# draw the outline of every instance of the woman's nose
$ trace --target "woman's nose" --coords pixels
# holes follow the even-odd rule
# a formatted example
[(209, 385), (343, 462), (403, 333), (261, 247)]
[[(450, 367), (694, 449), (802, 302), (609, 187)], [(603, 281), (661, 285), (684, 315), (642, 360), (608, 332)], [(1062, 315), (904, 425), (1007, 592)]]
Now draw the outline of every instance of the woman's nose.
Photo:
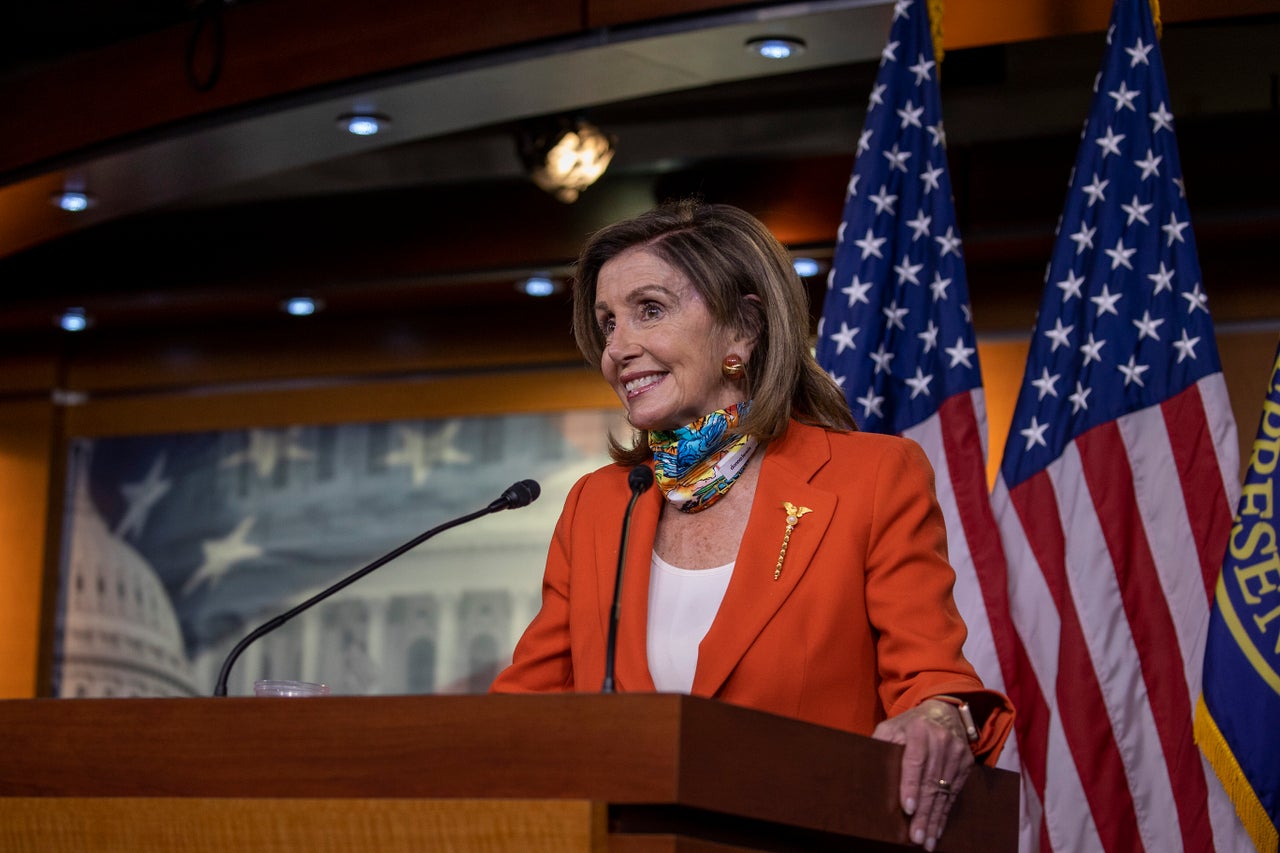
[(606, 356), (616, 362), (624, 361), (636, 354), (639, 348), (636, 337), (621, 324), (613, 329), (606, 342), (605, 351)]

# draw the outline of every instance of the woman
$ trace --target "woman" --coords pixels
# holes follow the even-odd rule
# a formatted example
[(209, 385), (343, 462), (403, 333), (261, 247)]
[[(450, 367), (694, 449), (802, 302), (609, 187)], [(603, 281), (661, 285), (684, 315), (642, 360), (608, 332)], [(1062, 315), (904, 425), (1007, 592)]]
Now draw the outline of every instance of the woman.
[(946, 561), (945, 533), (928, 463), (918, 446), (905, 439), (857, 432), (841, 392), (809, 354), (807, 299), (785, 251), (758, 220), (735, 208), (686, 202), (664, 206), (594, 234), (580, 256), (574, 292), (574, 331), (578, 345), (619, 395), (638, 440), (627, 448), (610, 439), (615, 463), (580, 479), (568, 497), (549, 552), (541, 609), (517, 646), (512, 664), (493, 684), (498, 692), (598, 690), (604, 677), (606, 632), (630, 467), (652, 463), (658, 484), (635, 505), (623, 585), (616, 667), (618, 690), (688, 692), (904, 744), (901, 800), (914, 842), (933, 850), (952, 800), (978, 756), (993, 762), (1011, 728), (1012, 710), (1004, 696), (985, 690), (960, 651), (966, 631), (950, 596), (955, 575)]

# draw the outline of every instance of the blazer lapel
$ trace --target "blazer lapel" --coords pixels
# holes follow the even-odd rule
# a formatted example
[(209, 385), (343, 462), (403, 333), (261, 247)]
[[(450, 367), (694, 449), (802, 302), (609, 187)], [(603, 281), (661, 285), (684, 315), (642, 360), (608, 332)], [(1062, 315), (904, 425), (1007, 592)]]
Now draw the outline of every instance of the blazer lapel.
[[(792, 423), (784, 437), (767, 447), (748, 522), (729, 586), (716, 618), (701, 644), (692, 693), (710, 697), (720, 689), (747, 650), (808, 570), (831, 521), (837, 502), (836, 494), (812, 486), (809, 481), (829, 457), (829, 445), (821, 430)], [(777, 580), (775, 574), (786, 531), (788, 514), (784, 502), (811, 510), (799, 517), (793, 528)]]

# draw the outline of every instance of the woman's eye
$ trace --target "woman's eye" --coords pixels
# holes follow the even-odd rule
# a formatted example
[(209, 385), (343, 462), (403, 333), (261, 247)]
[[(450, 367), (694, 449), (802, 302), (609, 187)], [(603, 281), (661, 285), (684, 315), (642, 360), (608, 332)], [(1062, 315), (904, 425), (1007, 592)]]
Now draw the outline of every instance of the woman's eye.
[(661, 316), (662, 312), (661, 306), (656, 303), (648, 302), (641, 305), (641, 314), (646, 319), (655, 319)]
[(599, 324), (600, 330), (603, 336), (607, 338), (611, 335), (615, 328), (616, 322), (612, 316), (601, 320)]

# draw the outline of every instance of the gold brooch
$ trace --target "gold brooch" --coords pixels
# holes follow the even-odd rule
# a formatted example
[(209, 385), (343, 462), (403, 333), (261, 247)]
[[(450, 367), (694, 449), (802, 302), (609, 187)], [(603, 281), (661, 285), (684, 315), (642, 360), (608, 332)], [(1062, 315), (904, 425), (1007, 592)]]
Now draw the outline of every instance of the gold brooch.
[(775, 569), (774, 581), (779, 579), (789, 544), (790, 537), (800, 518), (812, 510), (807, 507), (798, 507), (784, 500), (783, 507), (787, 514), (786, 520), (787, 524), (781, 548)]

